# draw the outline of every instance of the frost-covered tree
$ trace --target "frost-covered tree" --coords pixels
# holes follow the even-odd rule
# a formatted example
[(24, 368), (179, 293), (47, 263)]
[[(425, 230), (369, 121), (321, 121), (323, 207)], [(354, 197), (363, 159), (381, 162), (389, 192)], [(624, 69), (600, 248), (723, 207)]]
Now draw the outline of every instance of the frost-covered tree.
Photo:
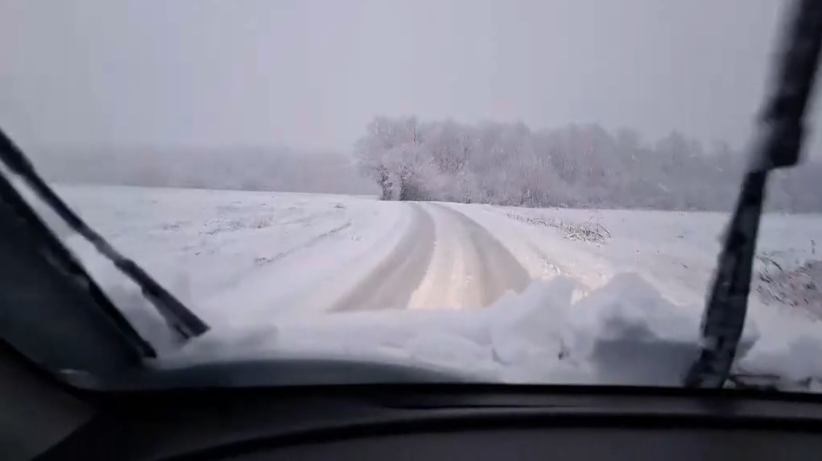
[[(697, 210), (728, 210), (732, 206), (743, 165), (743, 157), (725, 143), (715, 141), (707, 151), (700, 142), (675, 131), (655, 141), (646, 142), (637, 131), (623, 128), (612, 133), (597, 125), (577, 125), (534, 131), (521, 122), (510, 124), (487, 122), (474, 125), (461, 124), (452, 120), (421, 122), (415, 117), (377, 117), (367, 126), (366, 133), (357, 143), (355, 151), (360, 170), (380, 187), (382, 199), (390, 200), (445, 200), (472, 203), (476, 202), (540, 207), (544, 206)], [(822, 163), (806, 163), (802, 168), (777, 174), (770, 189), (769, 209), (795, 211), (822, 211), (822, 188), (815, 179), (822, 171)]]

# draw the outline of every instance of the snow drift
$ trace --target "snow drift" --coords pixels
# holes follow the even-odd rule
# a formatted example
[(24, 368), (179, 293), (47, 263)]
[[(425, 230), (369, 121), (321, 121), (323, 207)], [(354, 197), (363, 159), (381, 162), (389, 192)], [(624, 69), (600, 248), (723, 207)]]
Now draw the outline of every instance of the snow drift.
[[(453, 370), (484, 382), (679, 386), (686, 371), (699, 352), (699, 318), (695, 309), (674, 305), (667, 301), (649, 284), (634, 274), (620, 274), (604, 286), (576, 302), (571, 302), (576, 283), (571, 278), (559, 277), (549, 282), (535, 281), (520, 295), (509, 294), (487, 308), (471, 310), (411, 310), (359, 312), (340, 314), (313, 314), (280, 318), (266, 323), (259, 320), (215, 326), (212, 331), (180, 348), (176, 347), (158, 318), (134, 296), (123, 298), (127, 290), (112, 291), (116, 301), (140, 330), (163, 348), (165, 363), (176, 366), (185, 366), (204, 362), (300, 355), (386, 360)], [(779, 351), (768, 351), (757, 364), (759, 373), (785, 374), (780, 364), (790, 357), (778, 357)], [(756, 347), (760, 334), (755, 324), (748, 322), (739, 353), (741, 358)], [(814, 346), (801, 339), (788, 353), (804, 348), (806, 352), (814, 352)], [(794, 369), (790, 375), (794, 381), (813, 377)], [(819, 369), (812, 364), (803, 363), (801, 370)], [(804, 362), (815, 360), (810, 356), (805, 356)]]

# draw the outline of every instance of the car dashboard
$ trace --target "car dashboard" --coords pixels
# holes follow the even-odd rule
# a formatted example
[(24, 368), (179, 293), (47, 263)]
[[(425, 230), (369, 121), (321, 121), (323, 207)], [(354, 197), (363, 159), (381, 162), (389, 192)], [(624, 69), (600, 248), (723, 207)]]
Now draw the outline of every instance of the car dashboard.
[(92, 459), (155, 460), (278, 460), (299, 461), (340, 459), (375, 460), (543, 460), (548, 459), (631, 460), (810, 459), (822, 451), (822, 402), (801, 396), (707, 393), (687, 395), (680, 389), (581, 389), (568, 387), (457, 385), (387, 385), (305, 387), (286, 389), (195, 389), (125, 394), (107, 397), (100, 414), (41, 457), (51, 460)]

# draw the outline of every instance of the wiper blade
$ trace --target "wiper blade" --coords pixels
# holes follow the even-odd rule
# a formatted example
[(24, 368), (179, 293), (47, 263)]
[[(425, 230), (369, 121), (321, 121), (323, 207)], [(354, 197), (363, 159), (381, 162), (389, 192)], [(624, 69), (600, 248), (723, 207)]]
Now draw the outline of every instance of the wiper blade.
[(88, 241), (121, 272), (140, 287), (143, 294), (160, 314), (170, 329), (183, 341), (196, 337), (208, 331), (208, 325), (156, 281), (135, 262), (119, 253), (100, 235), (89, 226), (73, 211), (62, 200), (45, 182), (36, 171), (32, 163), (4, 132), (0, 129), (0, 160), (28, 186), (34, 193), (75, 231)]
[(796, 165), (799, 161), (804, 132), (804, 121), (806, 108), (811, 97), (817, 71), (822, 40), (822, 0), (796, 0), (793, 5), (784, 28), (776, 64), (776, 73), (772, 77), (772, 89), (760, 118), (759, 136), (755, 140), (748, 170), (744, 178), (735, 209), (726, 232), (711, 291), (702, 318), (702, 351), (684, 379), (687, 387), (722, 388), (728, 379), (742, 333), (746, 315), (758, 233), (768, 175), (774, 169)]

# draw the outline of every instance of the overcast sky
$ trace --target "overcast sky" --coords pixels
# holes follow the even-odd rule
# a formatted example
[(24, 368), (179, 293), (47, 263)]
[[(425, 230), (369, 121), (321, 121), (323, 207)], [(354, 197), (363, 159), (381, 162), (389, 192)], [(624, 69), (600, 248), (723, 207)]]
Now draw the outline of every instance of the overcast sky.
[(709, 141), (717, 137), (739, 143), (748, 131), (762, 95), (782, 2), (777, 0), (91, 0), (0, 0), (0, 124), (24, 144), (48, 146), (189, 146), (284, 145), (315, 149), (347, 150), (373, 115), (416, 114), (425, 119), (450, 117), (463, 121), (523, 121), (536, 128), (595, 121), (610, 129), (628, 125), (652, 137), (677, 129)]

